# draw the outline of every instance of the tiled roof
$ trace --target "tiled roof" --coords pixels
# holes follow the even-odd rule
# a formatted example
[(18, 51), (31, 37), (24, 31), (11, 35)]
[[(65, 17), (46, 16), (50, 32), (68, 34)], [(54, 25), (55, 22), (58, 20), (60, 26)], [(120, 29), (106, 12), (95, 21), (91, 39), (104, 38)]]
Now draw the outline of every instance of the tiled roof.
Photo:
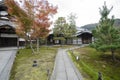
[(15, 28), (15, 25), (10, 21), (0, 20), (0, 26), (8, 25), (14, 28)]

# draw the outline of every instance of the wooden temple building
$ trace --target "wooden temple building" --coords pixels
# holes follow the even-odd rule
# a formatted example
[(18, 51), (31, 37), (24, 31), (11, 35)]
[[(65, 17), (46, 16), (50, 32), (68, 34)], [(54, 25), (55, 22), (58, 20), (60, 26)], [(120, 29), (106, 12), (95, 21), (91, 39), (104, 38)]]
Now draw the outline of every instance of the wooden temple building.
[[(78, 30), (77, 28), (77, 32), (74, 38), (68, 39), (65, 40), (67, 41), (63, 44), (70, 44), (77, 45), (84, 44), (88, 44), (94, 42), (94, 38), (93, 37), (92, 32), (86, 29)], [(47, 39), (49, 40), (46, 42), (49, 42), (49, 44), (54, 44), (54, 45), (58, 44), (62, 44), (62, 41), (58, 38), (59, 39), (54, 39), (55, 35), (54, 37), (54, 34), (50, 34)], [(59, 37), (63, 37), (61, 36), (56, 36)]]
[(15, 32), (15, 27), (13, 23), (9, 20), (9, 14), (7, 12), (7, 8), (4, 4), (4, 0), (0, 1), (0, 47), (6, 47), (17, 46), (18, 37), (17, 36)]

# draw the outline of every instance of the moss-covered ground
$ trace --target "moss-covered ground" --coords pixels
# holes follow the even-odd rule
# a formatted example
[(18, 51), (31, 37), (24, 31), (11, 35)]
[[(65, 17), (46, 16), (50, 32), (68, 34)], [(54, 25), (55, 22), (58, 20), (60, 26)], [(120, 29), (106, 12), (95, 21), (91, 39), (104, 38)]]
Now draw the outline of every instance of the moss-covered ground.
[[(47, 80), (48, 76), (47, 73), (49, 69), (49, 73), (51, 74), (54, 64), (54, 62), (55, 56), (57, 52), (57, 48), (49, 47), (50, 48), (46, 47), (41, 47), (40, 50), (41, 51), (37, 54), (32, 54), (32, 53), (31, 49), (23, 49), (19, 50), (19, 54), (16, 55), (16, 57), (11, 73), (10, 80)], [(37, 66), (35, 67), (33, 67), (33, 61), (37, 61)]]
[[(48, 79), (50, 76), (54, 67), (55, 55), (56, 57), (57, 49), (60, 48), (68, 48), (72, 47), (71, 45), (67, 46), (69, 45), (61, 45), (63, 46), (59, 45), (59, 46), (57, 45), (55, 46), (44, 46), (40, 47), (39, 53), (35, 54), (32, 54), (32, 53), (31, 49), (20, 49), (18, 54), (17, 52), (16, 58), (15, 60), (11, 71), (10, 80), (48, 80)], [(33, 61), (37, 61), (37, 66), (35, 67), (33, 67)], [(49, 75), (48, 77), (48, 73), (49, 71)]]
[[(120, 55), (119, 57), (120, 53), (119, 51), (117, 52), (116, 53), (116, 57), (118, 61), (114, 62), (112, 61), (112, 57), (110, 52), (103, 52), (97, 51), (93, 48), (89, 47), (84, 47), (82, 48), (76, 49), (72, 51), (68, 52), (71, 54), (69, 54), (75, 63), (78, 68), (79, 68), (80, 72), (82, 72), (83, 77), (84, 75), (84, 80), (98, 80), (98, 72), (101, 72), (102, 74), (102, 76), (103, 80), (120, 80)], [(79, 60), (77, 62), (76, 57), (77, 56), (79, 56)]]

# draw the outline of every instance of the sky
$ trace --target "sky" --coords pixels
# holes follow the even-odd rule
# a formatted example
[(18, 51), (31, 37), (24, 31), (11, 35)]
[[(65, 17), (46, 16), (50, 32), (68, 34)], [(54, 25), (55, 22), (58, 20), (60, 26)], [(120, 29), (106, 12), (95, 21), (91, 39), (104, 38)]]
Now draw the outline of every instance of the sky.
[(98, 23), (100, 18), (99, 9), (100, 8), (103, 6), (104, 2), (105, 1), (106, 1), (106, 3), (109, 9), (110, 8), (113, 6), (113, 8), (109, 16), (110, 16), (114, 15), (116, 19), (117, 18), (120, 18), (120, 0), (53, 0), (48, 0), (49, 2), (50, 3), (54, 5), (54, 6), (58, 6), (58, 13), (54, 16), (53, 20), (55, 21), (58, 17), (66, 17), (71, 13), (77, 14), (76, 15), (77, 17), (76, 22), (76, 26), (80, 27), (85, 25), (88, 24), (94, 23)]

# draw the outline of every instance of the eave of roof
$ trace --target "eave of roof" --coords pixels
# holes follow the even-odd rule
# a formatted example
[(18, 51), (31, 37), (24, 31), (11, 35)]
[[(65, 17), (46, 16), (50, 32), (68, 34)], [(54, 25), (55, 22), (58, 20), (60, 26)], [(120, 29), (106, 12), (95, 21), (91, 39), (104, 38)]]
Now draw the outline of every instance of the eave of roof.
[(0, 26), (2, 26), (7, 25), (13, 27), (11, 28), (15, 28), (15, 26), (11, 21), (5, 20), (0, 20)]

